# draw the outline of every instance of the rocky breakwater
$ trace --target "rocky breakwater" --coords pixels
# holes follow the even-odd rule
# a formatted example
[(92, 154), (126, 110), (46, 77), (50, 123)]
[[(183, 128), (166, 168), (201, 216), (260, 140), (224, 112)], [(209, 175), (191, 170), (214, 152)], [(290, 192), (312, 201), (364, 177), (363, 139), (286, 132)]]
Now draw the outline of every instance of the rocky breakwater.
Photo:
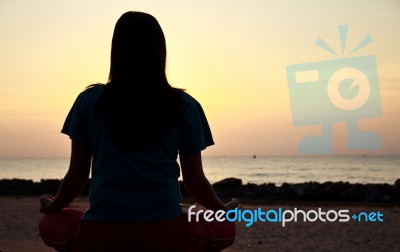
[[(54, 179), (50, 179), (42, 180), (39, 182), (35, 182), (31, 180), (19, 179), (2, 179), (0, 182), (0, 195), (31, 195), (52, 194), (56, 194), (61, 184), (62, 180)], [(90, 185), (90, 180), (89, 180), (84, 190), (82, 191), (82, 195), (87, 195), (89, 191)]]
[[(222, 198), (230, 198), (235, 197), (243, 200), (266, 201), (292, 200), (301, 201), (326, 201), (371, 202), (400, 202), (400, 179), (398, 179), (392, 184), (383, 183), (381, 184), (363, 184), (344, 182), (328, 182), (320, 183), (316, 182), (294, 183), (284, 183), (279, 186), (273, 183), (255, 184), (251, 183), (243, 184), (241, 179), (237, 178), (227, 178), (217, 182), (212, 185), (218, 195)], [(17, 179), (4, 179), (0, 181), (0, 195), (39, 195), (45, 193), (56, 194), (62, 180), (53, 179), (36, 182), (31, 180)], [(189, 197), (182, 182), (180, 181), (181, 192), (184, 199)], [(87, 195), (90, 188), (90, 179), (82, 193), (82, 195)]]
[(337, 201), (360, 202), (400, 202), (400, 179), (398, 179), (392, 184), (383, 183), (381, 184), (360, 184), (358, 183), (352, 184), (348, 182), (328, 182), (320, 183), (316, 182), (294, 183), (295, 184), (284, 183), (280, 186), (277, 186), (273, 183), (255, 184), (251, 183), (243, 184), (241, 179), (235, 178), (227, 178), (223, 180), (212, 184), (216, 192), (220, 197), (225, 198), (236, 197), (245, 199), (266, 201), (277, 200), (315, 201)]

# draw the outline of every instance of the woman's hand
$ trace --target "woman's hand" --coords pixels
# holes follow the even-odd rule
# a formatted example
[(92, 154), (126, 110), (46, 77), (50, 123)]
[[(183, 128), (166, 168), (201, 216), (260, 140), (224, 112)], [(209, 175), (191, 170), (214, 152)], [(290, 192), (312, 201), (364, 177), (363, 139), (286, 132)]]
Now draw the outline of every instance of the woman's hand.
[(239, 200), (236, 198), (231, 198), (233, 199), (229, 202), (225, 204), (225, 206), (227, 209), (228, 210), (234, 209), (239, 207), (240, 206), (239, 204)]
[(56, 212), (56, 211), (52, 205), (54, 197), (52, 195), (44, 194), (45, 195), (41, 195), (40, 200), (40, 209), (39, 209), (41, 213), (47, 213)]

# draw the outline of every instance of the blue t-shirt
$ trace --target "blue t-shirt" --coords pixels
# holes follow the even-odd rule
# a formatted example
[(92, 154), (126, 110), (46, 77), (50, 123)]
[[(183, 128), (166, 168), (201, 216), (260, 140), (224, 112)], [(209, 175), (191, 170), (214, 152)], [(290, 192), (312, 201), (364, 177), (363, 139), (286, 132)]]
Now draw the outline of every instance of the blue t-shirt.
[(79, 94), (68, 115), (61, 132), (68, 135), (72, 140), (85, 143), (89, 146), (93, 157), (91, 175), (92, 179), (89, 198), (90, 207), (83, 217), (84, 220), (105, 221), (154, 221), (174, 218), (182, 214), (180, 203), (181, 199), (178, 180), (180, 176), (180, 169), (177, 159), (178, 153), (188, 154), (203, 150), (207, 147), (214, 144), (209, 125), (201, 105), (192, 97), (184, 92), (180, 93), (184, 104), (182, 108), (183, 122), (176, 122), (173, 127), (169, 128), (168, 133), (157, 143), (147, 143), (143, 146), (128, 152), (120, 152), (105, 132), (104, 123), (100, 123), (95, 116), (96, 104), (104, 88), (103, 84), (85, 90)]

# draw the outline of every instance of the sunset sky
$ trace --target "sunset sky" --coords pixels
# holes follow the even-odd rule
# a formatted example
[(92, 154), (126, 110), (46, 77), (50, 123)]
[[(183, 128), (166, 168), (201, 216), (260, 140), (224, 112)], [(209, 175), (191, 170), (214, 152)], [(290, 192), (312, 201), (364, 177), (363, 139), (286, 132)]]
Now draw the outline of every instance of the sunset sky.
[[(0, 0), (0, 157), (68, 157), (70, 150), (70, 142), (67, 136), (60, 133), (65, 118), (77, 95), (90, 83), (107, 82), (112, 33), (117, 19), (125, 12), (130, 10), (148, 12), (156, 17), (164, 31), (167, 44), (167, 76), (173, 86), (183, 88), (201, 103), (207, 116), (216, 144), (205, 151), (203, 155), (298, 155), (298, 143), (302, 137), (320, 134), (321, 125), (299, 127), (293, 126), (286, 69), (288, 65), (370, 55), (376, 58), (382, 113), (379, 117), (359, 120), (358, 128), (377, 132), (383, 142), (379, 150), (351, 150), (346, 147), (346, 122), (338, 122), (333, 125), (333, 154), (400, 154), (400, 0), (368, 1), (362, 0), (344, 1), (297, 0), (251, 1), (228, 0), (178, 1), (131, 1), (127, 0), (111, 1), (44, 0), (34, 1), (12, 0)], [(348, 25), (345, 53), (342, 56), (338, 25)], [(348, 52), (369, 34), (372, 39), (371, 43), (353, 54)], [(340, 53), (336, 56), (317, 46), (315, 42), (318, 37), (322, 38), (331, 48)]]

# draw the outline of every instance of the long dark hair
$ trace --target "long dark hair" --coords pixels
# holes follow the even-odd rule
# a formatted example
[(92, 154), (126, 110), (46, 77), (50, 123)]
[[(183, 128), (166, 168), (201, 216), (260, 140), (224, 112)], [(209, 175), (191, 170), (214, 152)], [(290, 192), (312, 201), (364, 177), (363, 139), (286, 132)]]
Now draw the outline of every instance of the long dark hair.
[(110, 70), (108, 82), (105, 86), (96, 109), (97, 113), (104, 115), (105, 128), (107, 133), (118, 147), (124, 150), (128, 150), (139, 147), (148, 142), (158, 142), (166, 132), (171, 122), (179, 120), (181, 102), (179, 93), (184, 90), (172, 88), (168, 82), (165, 71), (166, 65), (166, 46), (164, 34), (157, 20), (150, 14), (139, 12), (130, 11), (123, 14), (118, 20), (115, 26), (112, 40)]

